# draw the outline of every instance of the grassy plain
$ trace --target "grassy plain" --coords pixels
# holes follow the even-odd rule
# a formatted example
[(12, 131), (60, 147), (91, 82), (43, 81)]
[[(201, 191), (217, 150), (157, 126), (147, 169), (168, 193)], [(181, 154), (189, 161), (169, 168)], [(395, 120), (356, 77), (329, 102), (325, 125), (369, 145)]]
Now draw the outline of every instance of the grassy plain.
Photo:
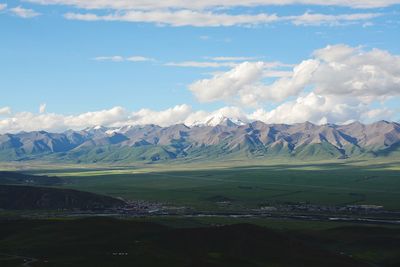
[(329, 161), (316, 163), (284, 161), (261, 161), (257, 162), (233, 161), (209, 163), (191, 163), (179, 162), (167, 164), (149, 164), (130, 166), (66, 165), (62, 166), (52, 165), (12, 166), (16, 170), (20, 169), (33, 174), (42, 174), (62, 177), (66, 182), (63, 187), (98, 193), (131, 200), (144, 200), (162, 202), (180, 206), (193, 207), (200, 210), (216, 210), (221, 209), (221, 203), (230, 203), (224, 209), (256, 208), (262, 206), (292, 202), (302, 202), (326, 205), (343, 205), (358, 204), (381, 205), (387, 209), (400, 210), (400, 161), (378, 159), (362, 161)]

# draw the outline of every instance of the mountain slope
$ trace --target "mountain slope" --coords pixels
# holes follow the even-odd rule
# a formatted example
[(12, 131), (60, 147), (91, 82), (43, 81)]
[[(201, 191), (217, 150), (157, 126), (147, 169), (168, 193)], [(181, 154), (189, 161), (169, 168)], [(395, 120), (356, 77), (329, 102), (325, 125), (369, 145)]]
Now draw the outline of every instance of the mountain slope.
[(393, 122), (381, 121), (371, 124), (364, 124), (357, 122), (346, 125), (317, 125), (307, 122), (290, 125), (282, 124), (268, 124), (258, 121), (246, 123), (225, 118), (212, 118), (212, 120), (202, 124), (196, 124), (190, 127), (183, 124), (161, 127), (156, 125), (126, 126), (119, 128), (110, 128), (98, 126), (78, 131), (69, 130), (63, 133), (50, 133), (42, 131), (0, 135), (0, 161), (27, 160), (35, 159), (90, 163), (99, 162), (123, 162), (127, 163), (138, 161), (153, 162), (176, 159), (214, 159), (238, 157), (242, 158), (281, 157), (318, 160), (329, 159), (363, 157), (395, 157), (399, 155), (400, 139), (400, 124)]

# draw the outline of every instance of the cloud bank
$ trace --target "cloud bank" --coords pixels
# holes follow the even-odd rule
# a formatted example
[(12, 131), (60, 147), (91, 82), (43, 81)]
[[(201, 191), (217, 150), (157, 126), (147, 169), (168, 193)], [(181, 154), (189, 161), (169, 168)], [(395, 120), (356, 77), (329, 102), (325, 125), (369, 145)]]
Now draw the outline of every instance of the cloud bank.
[(119, 127), (129, 125), (139, 125), (154, 124), (162, 126), (168, 126), (176, 124), (183, 123), (189, 126), (201, 124), (216, 118), (226, 117), (239, 120), (246, 122), (258, 120), (267, 123), (297, 123), (308, 121), (320, 124), (335, 121), (338, 123), (347, 123), (351, 121), (357, 120), (369, 122), (381, 119), (387, 119), (394, 115), (392, 110), (386, 109), (371, 109), (365, 104), (345, 102), (338, 104), (337, 99), (323, 97), (311, 93), (294, 101), (285, 103), (270, 111), (259, 109), (252, 112), (247, 112), (243, 109), (239, 107), (228, 106), (214, 111), (207, 111), (203, 110), (197, 111), (193, 110), (191, 106), (184, 104), (180, 105), (164, 110), (159, 111), (147, 109), (131, 112), (121, 107), (114, 107), (110, 109), (84, 113), (75, 115), (65, 115), (53, 113), (39, 113), (23, 112), (13, 113), (7, 108), (0, 109), (0, 133), (17, 133), (23, 131), (36, 131), (43, 130), (53, 132), (61, 132), (70, 129), (79, 130), (100, 125), (111, 127)]

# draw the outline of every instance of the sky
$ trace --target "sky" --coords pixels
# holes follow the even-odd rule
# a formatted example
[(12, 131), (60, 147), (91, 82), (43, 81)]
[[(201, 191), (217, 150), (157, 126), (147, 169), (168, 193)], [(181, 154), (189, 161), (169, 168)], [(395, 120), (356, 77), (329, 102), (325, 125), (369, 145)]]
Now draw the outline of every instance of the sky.
[(191, 0), (7, 0), (0, 0), (0, 133), (40, 130), (59, 132), (69, 129), (81, 129), (98, 125), (113, 127), (154, 123), (163, 126), (181, 123), (191, 125), (204, 122), (214, 117), (228, 117), (245, 121), (259, 120), (268, 123), (298, 123), (308, 121), (318, 124), (334, 123), (343, 124), (358, 121), (369, 123), (379, 120), (400, 121), (400, 0)]

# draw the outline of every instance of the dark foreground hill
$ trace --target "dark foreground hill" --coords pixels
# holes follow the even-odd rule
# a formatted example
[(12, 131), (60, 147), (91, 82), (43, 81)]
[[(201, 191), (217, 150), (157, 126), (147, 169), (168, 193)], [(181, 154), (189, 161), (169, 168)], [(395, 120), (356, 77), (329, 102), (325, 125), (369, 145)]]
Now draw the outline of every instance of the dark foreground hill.
[(27, 174), (7, 171), (0, 171), (0, 184), (21, 185), (37, 185), (48, 186), (59, 185), (63, 183), (62, 179), (58, 177), (54, 177), (34, 175)]
[(115, 207), (124, 205), (125, 203), (121, 200), (106, 196), (85, 192), (75, 190), (39, 187), (15, 185), (0, 185), (0, 209), (19, 210), (30, 210), (43, 209), (47, 210), (62, 209), (101, 209)]
[(131, 162), (140, 161), (151, 162), (176, 159), (203, 160), (213, 160), (219, 158), (264, 158), (273, 157), (303, 159), (338, 159), (362, 157), (400, 157), (400, 124), (393, 122), (381, 121), (371, 124), (364, 124), (357, 122), (346, 125), (315, 125), (309, 122), (290, 125), (282, 124), (268, 124), (258, 121), (245, 124), (236, 124), (229, 119), (225, 118), (215, 125), (199, 125), (189, 127), (183, 124), (166, 127), (162, 127), (155, 125), (133, 126), (118, 128), (94, 127), (79, 131), (67, 131), (63, 133), (51, 133), (43, 131), (0, 135), (0, 161), (24, 160), (37, 159), (54, 161), (92, 163), (97, 162)]
[(213, 227), (175, 229), (156, 224), (103, 218), (86, 219), (61, 221), (0, 221), (0, 252), (6, 256), (0, 257), (0, 266), (17, 266), (18, 257), (28, 257), (35, 262), (31, 266), (91, 266), (104, 267), (114, 266), (213, 267), (255, 267), (260, 266), (299, 267), (303, 266), (346, 267), (380, 266), (395, 267), (399, 262), (399, 229), (362, 227), (303, 232), (299, 231), (291, 232), (274, 230), (249, 224), (242, 224)]

